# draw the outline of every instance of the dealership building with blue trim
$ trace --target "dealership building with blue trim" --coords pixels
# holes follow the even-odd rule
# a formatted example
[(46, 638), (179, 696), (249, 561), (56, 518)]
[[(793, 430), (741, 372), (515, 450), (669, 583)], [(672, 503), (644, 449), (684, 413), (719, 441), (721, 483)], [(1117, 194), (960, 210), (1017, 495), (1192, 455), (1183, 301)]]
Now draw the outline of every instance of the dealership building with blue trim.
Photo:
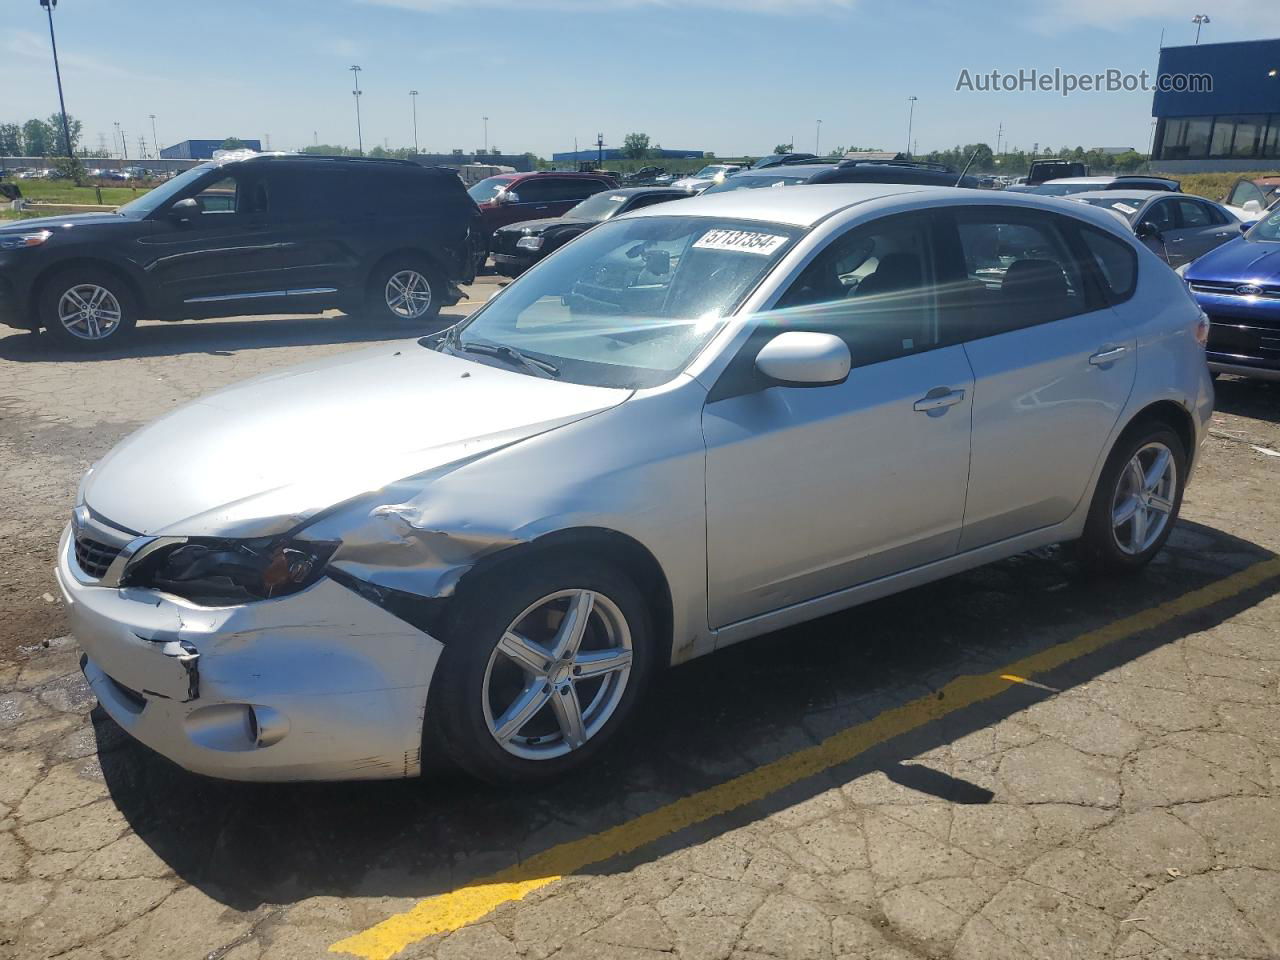
[(1160, 53), (1158, 75), (1171, 89), (1158, 89), (1153, 98), (1152, 114), (1156, 121), (1152, 155), (1153, 167), (1165, 172), (1242, 171), (1280, 168), (1280, 39), (1163, 48)]

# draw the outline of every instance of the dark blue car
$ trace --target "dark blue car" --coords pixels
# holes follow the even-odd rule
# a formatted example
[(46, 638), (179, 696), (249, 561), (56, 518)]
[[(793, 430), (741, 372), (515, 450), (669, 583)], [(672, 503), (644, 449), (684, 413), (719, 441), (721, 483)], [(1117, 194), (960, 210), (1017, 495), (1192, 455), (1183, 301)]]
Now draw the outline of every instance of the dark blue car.
[(1244, 235), (1218, 247), (1184, 268), (1184, 276), (1192, 293), (1209, 318), (1208, 360), (1211, 371), (1280, 381), (1280, 211), (1273, 210)]

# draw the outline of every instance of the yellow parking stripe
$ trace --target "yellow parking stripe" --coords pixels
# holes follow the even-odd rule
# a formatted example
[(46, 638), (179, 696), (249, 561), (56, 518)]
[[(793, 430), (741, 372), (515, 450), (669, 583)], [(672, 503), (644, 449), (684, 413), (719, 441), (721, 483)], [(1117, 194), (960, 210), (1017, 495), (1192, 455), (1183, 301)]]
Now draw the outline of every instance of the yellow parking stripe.
[(792, 784), (854, 759), (867, 749), (994, 696), (1033, 675), (1044, 673), (1084, 656), (1251, 589), (1280, 574), (1280, 558), (1273, 558), (1179, 597), (1084, 634), (984, 674), (959, 676), (934, 693), (885, 711), (869, 721), (840, 731), (814, 746), (789, 754), (754, 770), (603, 831), (557, 846), (463, 888), (422, 900), (411, 909), (330, 946), (330, 952), (346, 953), (370, 960), (388, 960), (404, 948), (434, 934), (452, 931), (478, 920), (503, 903), (517, 901), (562, 877), (633, 851), (680, 830), (763, 799)]

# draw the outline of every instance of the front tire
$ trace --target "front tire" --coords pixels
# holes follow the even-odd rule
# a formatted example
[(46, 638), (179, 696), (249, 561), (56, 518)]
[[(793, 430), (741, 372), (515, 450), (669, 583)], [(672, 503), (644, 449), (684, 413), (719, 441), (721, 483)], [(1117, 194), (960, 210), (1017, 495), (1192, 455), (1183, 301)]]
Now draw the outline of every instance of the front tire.
[(409, 258), (390, 260), (376, 268), (370, 278), (366, 296), (366, 312), (369, 317), (381, 321), (423, 323), (432, 321), (438, 316), (448, 291), (444, 279), (434, 267), (420, 260)]
[(562, 776), (591, 762), (628, 721), (649, 679), (655, 645), (648, 607), (628, 575), (606, 564), (558, 558), (485, 575), (458, 593), (444, 629), (444, 648), (431, 689), (424, 754), (442, 748), (453, 761), (476, 777), (492, 783), (535, 783)]
[(1135, 572), (1145, 567), (1163, 547), (1171, 533), (1180, 510), (1187, 471), (1187, 456), (1182, 440), (1172, 428), (1160, 422), (1148, 422), (1126, 432), (1113, 449), (1100, 476), (1081, 543), (1081, 559), (1088, 570), (1099, 573)]
[(79, 351), (91, 351), (109, 348), (127, 337), (137, 323), (137, 306), (128, 285), (112, 271), (90, 266), (69, 268), (56, 273), (44, 284), (38, 302), (38, 309), (41, 323), (51, 338), (60, 346)]

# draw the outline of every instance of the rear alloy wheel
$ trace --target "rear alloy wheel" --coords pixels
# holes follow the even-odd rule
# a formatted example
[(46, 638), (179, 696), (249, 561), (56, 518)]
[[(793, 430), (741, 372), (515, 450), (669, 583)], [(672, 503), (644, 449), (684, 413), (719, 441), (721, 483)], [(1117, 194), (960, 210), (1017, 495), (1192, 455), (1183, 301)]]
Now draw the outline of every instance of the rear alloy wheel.
[(1140, 425), (1123, 436), (1112, 451), (1099, 479), (1081, 543), (1081, 558), (1091, 570), (1104, 572), (1133, 571), (1145, 566), (1159, 551), (1170, 536), (1180, 508), (1186, 471), (1186, 457), (1181, 440), (1175, 431), (1160, 422)]
[(446, 286), (435, 270), (421, 263), (409, 261), (398, 261), (381, 267), (371, 280), (368, 298), (368, 311), (381, 319), (419, 323), (432, 320), (439, 314)]
[(103, 349), (121, 339), (136, 323), (136, 313), (129, 290), (119, 279), (105, 271), (92, 269), (63, 272), (53, 277), (44, 286), (39, 305), (41, 321), (51, 337), (61, 345), (80, 350)]
[(443, 750), (458, 765), (489, 782), (536, 782), (557, 777), (587, 764), (625, 724), (647, 683), (654, 651), (648, 608), (629, 576), (606, 565), (557, 558), (534, 566), (496, 570), (460, 590), (441, 635), (444, 646), (429, 699), (424, 758)]

